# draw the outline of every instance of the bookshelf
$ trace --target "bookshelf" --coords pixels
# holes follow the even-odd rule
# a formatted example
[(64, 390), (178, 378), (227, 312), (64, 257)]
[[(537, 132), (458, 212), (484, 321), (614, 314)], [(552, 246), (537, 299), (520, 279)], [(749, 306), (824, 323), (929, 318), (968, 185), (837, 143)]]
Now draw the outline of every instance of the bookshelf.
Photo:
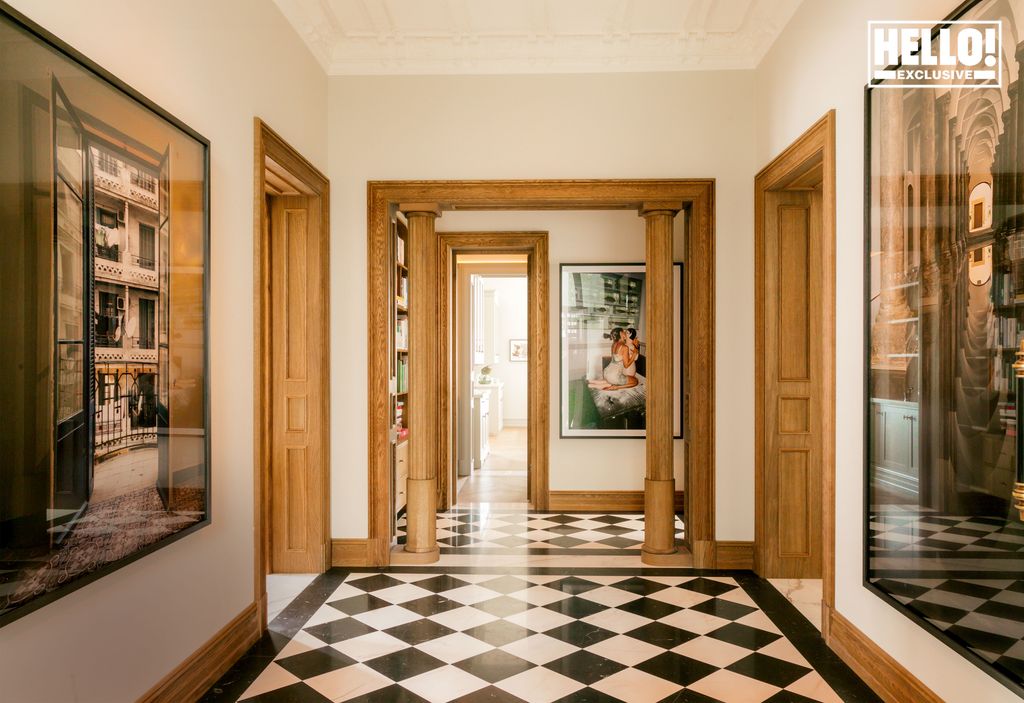
[(409, 283), (407, 261), (408, 228), (403, 215), (396, 211), (391, 218), (390, 247), (390, 263), (392, 270), (391, 340), (390, 351), (391, 375), (390, 404), (391, 422), (393, 429), (391, 436), (393, 446), (391, 480), (391, 494), (393, 503), (391, 511), (391, 534), (393, 540), (396, 533), (396, 526), (406, 507), (406, 486), (408, 475), (408, 440), (409, 432), (406, 422), (408, 415), (409, 361)]

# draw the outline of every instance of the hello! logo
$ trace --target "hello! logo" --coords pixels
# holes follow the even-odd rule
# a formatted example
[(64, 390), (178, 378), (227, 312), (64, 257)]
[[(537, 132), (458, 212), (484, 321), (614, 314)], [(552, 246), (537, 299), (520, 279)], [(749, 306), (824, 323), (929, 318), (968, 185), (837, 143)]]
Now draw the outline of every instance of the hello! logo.
[(936, 88), (967, 87), (1002, 87), (1002, 65), (1000, 58), (1002, 39), (1001, 22), (997, 20), (973, 21), (868, 21), (868, 80), (871, 87), (892, 88), (927, 87)]

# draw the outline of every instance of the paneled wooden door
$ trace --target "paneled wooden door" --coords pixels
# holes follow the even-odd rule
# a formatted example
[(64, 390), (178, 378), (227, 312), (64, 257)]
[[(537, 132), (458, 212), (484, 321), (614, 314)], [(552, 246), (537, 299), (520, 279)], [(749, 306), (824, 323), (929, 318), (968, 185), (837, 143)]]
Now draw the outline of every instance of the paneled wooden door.
[(763, 214), (763, 255), (759, 279), (763, 313), (760, 318), (762, 406), (763, 467), (761, 540), (759, 546), (758, 573), (764, 576), (796, 578), (820, 578), (822, 574), (822, 477), (823, 462), (822, 349), (823, 321), (821, 235), (822, 207), (821, 188), (766, 191)]
[(320, 198), (302, 195), (269, 196), (270, 288), (269, 323), (271, 419), (270, 482), (270, 572), (313, 573), (325, 570), (324, 498), (322, 477), (327, 470), (323, 434), (326, 430), (321, 410), (327, 390), (320, 357), (323, 342), (321, 320), (325, 305), (320, 260)]

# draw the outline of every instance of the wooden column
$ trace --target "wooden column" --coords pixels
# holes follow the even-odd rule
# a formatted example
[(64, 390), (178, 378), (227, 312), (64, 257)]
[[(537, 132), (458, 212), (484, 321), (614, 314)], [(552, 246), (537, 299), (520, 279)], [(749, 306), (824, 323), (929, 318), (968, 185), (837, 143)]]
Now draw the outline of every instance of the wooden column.
[(408, 222), (409, 314), (409, 370), (407, 419), (409, 431), (409, 473), (407, 485), (407, 538), (403, 555), (393, 555), (392, 561), (396, 563), (422, 563), (436, 561), (439, 557), (436, 533), (437, 430), (438, 387), (437, 360), (438, 311), (436, 283), (437, 279), (437, 240), (434, 221), (442, 214), (437, 203), (408, 203), (399, 205), (399, 210), (406, 215)]
[(645, 538), (642, 550), (642, 560), (646, 563), (664, 563), (665, 555), (676, 554), (674, 501), (675, 487), (673, 453), (673, 364), (674, 350), (673, 323), (674, 311), (673, 288), (673, 219), (682, 206), (682, 202), (647, 202), (640, 209), (640, 215), (645, 219), (646, 261), (646, 446), (645, 511)]

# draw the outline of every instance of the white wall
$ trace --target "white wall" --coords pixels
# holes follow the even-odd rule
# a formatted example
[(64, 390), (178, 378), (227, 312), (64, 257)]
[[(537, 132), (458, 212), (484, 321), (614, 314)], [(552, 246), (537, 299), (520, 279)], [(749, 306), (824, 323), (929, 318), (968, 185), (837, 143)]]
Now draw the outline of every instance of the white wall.
[(503, 396), (503, 417), (505, 422), (525, 426), (528, 416), (527, 389), (529, 363), (509, 360), (509, 341), (513, 339), (528, 339), (528, 296), (527, 277), (490, 277), (484, 279), (484, 290), (494, 290), (492, 355), (486, 361), (492, 369), (492, 376), (504, 383)]
[[(753, 274), (751, 177), (754, 169), (753, 72), (731, 72), (547, 76), (395, 77), (340, 77), (329, 79), (329, 150), (333, 230), (331, 307), (334, 327), (366, 324), (366, 181), (372, 179), (716, 177), (717, 181), (716, 457), (718, 485), (731, 487), (716, 513), (718, 538), (728, 540), (752, 539), (752, 474)], [(332, 534), (336, 537), (361, 537), (367, 533), (366, 404), (347, 399), (365, 397), (366, 379), (340, 372), (351, 364), (336, 344), (333, 349), (332, 435), (335, 445), (351, 448), (332, 457)], [(553, 218), (530, 217), (545, 213), (523, 213), (537, 228), (554, 230)], [(636, 227), (637, 257), (642, 251), (642, 226), (635, 214), (620, 213)], [(552, 477), (570, 459), (551, 453)], [(587, 249), (577, 247), (566, 256), (576, 258)], [(631, 442), (618, 440), (624, 453)], [(505, 226), (489, 218), (487, 226)]]
[(956, 0), (848, 1), (805, 0), (756, 72), (757, 169), (763, 166), (829, 109), (837, 109), (836, 316), (837, 324), (836, 387), (836, 583), (837, 609), (948, 702), (977, 701), (991, 702), (1019, 700), (1004, 687), (862, 587), (863, 512), (863, 315), (863, 123), (867, 20), (937, 20), (947, 15), (957, 4)]
[(0, 629), (0, 699), (22, 703), (134, 701), (253, 601), (253, 422), (252, 207), (253, 187), (253, 116), (258, 114), (317, 165), (326, 168), (326, 76), (270, 0), (178, 0), (166, 3), (119, 0), (12, 0), (15, 7), (211, 139), (211, 242), (212, 524), (183, 539)]

